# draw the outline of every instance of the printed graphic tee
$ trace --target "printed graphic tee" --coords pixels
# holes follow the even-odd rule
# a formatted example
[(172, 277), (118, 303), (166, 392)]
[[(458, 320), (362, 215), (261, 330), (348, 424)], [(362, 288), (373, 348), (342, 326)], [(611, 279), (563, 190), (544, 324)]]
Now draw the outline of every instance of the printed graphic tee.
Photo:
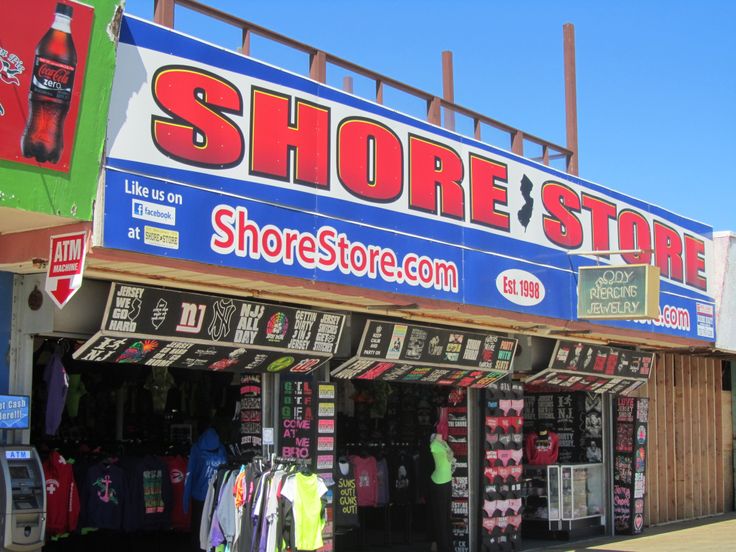
[(335, 484), (333, 488), (335, 521), (335, 527), (349, 527), (353, 528), (359, 526), (358, 511), (358, 505), (356, 491), (356, 482), (351, 464), (348, 462), (339, 462), (337, 467), (333, 476)]
[(559, 438), (557, 434), (551, 431), (544, 435), (540, 435), (535, 432), (528, 435), (525, 445), (525, 451), (528, 463), (534, 465), (545, 465), (557, 463), (559, 448)]
[(350, 459), (354, 470), (357, 489), (356, 488), (358, 506), (369, 506), (373, 507), (377, 505), (377, 463), (375, 458), (370, 456), (365, 458), (358, 456), (351, 456)]
[(188, 531), (190, 527), (191, 512), (184, 512), (183, 503), (184, 485), (187, 467), (187, 460), (181, 456), (168, 456), (162, 458), (167, 467), (169, 480), (171, 484), (172, 499), (171, 512), (171, 520), (173, 529), (181, 531)]

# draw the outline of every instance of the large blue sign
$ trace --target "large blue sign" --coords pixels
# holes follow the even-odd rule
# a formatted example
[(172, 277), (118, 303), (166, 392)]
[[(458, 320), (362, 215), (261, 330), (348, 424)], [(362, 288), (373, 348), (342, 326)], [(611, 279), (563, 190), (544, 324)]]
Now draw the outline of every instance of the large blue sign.
[(109, 130), (105, 199), (104, 246), (201, 262), (575, 321), (577, 268), (596, 263), (586, 250), (627, 250), (603, 261), (614, 264), (657, 264), (662, 272), (659, 320), (610, 322), (606, 325), (712, 341), (714, 337), (711, 228), (670, 212), (301, 77), (128, 16), (122, 26)]

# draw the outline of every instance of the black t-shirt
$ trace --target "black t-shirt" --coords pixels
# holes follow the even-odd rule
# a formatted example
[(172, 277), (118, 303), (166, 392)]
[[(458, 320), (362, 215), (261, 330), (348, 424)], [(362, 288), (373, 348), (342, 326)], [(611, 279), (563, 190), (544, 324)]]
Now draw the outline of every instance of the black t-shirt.
[(412, 504), (415, 500), (415, 485), (416, 487), (414, 464), (414, 459), (412, 455), (406, 452), (401, 452), (392, 456), (389, 463), (390, 477), (389, 483), (392, 501), (396, 504)]
[(356, 484), (351, 462), (338, 462), (337, 466), (334, 471), (334, 487), (333, 497), (335, 524), (336, 528), (354, 528), (359, 526), (358, 510), (356, 488)]

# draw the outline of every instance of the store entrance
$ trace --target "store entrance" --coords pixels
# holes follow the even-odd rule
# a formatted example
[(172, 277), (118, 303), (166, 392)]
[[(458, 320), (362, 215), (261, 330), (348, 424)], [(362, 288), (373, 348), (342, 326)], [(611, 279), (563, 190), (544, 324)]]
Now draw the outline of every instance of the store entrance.
[(35, 342), (33, 381), (31, 444), (36, 447), (43, 460), (47, 495), (47, 551), (128, 551), (147, 552), (200, 550), (192, 545), (192, 509), (183, 506), (197, 498), (198, 489), (185, 489), (185, 479), (193, 444), (205, 433), (213, 437), (213, 448), (223, 457), (235, 458), (241, 454), (241, 413), (239, 409), (240, 378), (230, 373), (146, 366), (133, 363), (142, 350), (129, 350), (130, 363), (92, 363), (75, 360), (71, 355), (81, 343), (75, 340), (38, 337)]
[(604, 534), (606, 520), (605, 447), (603, 435), (604, 423), (603, 395), (597, 393), (554, 391), (533, 393), (526, 390), (524, 397), (524, 446), (522, 535), (524, 548), (533, 548), (544, 545), (551, 539), (570, 540)]
[(334, 493), (336, 551), (366, 550), (429, 551), (434, 541), (450, 541), (451, 550), (460, 549), (468, 537), (468, 412), (466, 390), (447, 386), (360, 380), (337, 380), (337, 458)]

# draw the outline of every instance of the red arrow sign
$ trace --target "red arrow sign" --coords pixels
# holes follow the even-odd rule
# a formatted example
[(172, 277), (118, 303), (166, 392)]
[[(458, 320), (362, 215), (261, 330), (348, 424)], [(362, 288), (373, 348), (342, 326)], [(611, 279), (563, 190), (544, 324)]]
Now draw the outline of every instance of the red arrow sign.
[(81, 286), (86, 254), (87, 232), (75, 233), (51, 236), (48, 270), (45, 289), (57, 306), (61, 309), (66, 304)]

